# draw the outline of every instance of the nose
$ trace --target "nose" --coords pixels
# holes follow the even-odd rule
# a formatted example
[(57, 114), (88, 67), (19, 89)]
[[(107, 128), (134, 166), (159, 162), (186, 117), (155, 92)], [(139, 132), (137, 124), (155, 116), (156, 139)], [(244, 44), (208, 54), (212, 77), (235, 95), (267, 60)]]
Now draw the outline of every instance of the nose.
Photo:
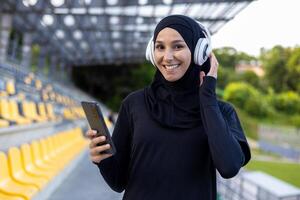
[(172, 50), (166, 50), (164, 55), (164, 59), (167, 61), (169, 61), (173, 60), (174, 57), (173, 52)]

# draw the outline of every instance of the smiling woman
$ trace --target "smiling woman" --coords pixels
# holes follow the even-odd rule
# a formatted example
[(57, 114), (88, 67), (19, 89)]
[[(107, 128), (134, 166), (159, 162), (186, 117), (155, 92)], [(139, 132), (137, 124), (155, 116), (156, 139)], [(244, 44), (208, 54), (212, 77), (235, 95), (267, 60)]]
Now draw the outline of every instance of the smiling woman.
[(165, 28), (158, 34), (155, 46), (154, 54), (157, 66), (157, 67), (163, 75), (166, 80), (171, 81), (176, 81), (180, 79), (184, 75), (188, 68), (190, 64), (191, 60), (191, 53), (187, 45), (181, 35), (175, 30), (171, 28)]
[(155, 29), (154, 34), (148, 45), (146, 55), (157, 69), (151, 84), (145, 88), (131, 93), (122, 103), (112, 137), (117, 152), (114, 156), (100, 153), (110, 148), (104, 145), (96, 145), (106, 139), (95, 136), (95, 131), (91, 130), (87, 131), (87, 135), (91, 139), (90, 146), (91, 159), (99, 168), (102, 175), (108, 184), (114, 191), (121, 192), (125, 190), (123, 199), (138, 200), (163, 200), (167, 199), (186, 200), (194, 200), (198, 199), (213, 200), (217, 199), (216, 180), (216, 169), (225, 178), (230, 178), (236, 175), (241, 167), (247, 164), (251, 157), (249, 147), (235, 110), (230, 104), (217, 100), (215, 91), (218, 65), (217, 59), (212, 52), (205, 28), (189, 17), (178, 15), (172, 15), (166, 17), (159, 22)]

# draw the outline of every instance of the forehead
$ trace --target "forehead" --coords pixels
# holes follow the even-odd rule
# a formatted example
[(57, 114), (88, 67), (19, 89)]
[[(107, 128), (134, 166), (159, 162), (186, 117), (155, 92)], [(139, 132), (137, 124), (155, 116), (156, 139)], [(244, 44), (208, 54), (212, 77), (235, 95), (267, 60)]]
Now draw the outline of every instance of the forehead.
[(172, 28), (167, 27), (163, 29), (158, 33), (156, 40), (157, 41), (165, 41), (180, 40), (184, 41), (184, 40), (180, 34), (179, 33), (179, 32)]

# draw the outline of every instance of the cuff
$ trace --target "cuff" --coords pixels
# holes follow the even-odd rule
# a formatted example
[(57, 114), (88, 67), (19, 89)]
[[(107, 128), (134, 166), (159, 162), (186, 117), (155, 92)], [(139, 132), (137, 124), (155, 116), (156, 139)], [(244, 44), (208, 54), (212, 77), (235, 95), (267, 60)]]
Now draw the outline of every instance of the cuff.
[(204, 106), (215, 106), (219, 105), (217, 104), (216, 91), (215, 93), (216, 87), (216, 82), (217, 82), (216, 78), (215, 78), (211, 76), (205, 76), (203, 82), (202, 86), (201, 84), (199, 95), (200, 95), (200, 104)]

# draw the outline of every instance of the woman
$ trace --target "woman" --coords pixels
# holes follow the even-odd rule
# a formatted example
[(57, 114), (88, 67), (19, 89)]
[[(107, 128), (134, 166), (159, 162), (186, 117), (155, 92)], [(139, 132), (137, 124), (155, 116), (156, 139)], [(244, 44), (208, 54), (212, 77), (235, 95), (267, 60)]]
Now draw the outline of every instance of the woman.
[[(207, 37), (202, 26), (192, 19), (181, 15), (171, 15), (161, 20), (156, 27), (153, 38), (153, 62), (157, 69), (154, 79), (150, 86), (132, 93), (123, 100), (112, 137), (118, 152), (113, 156), (99, 153), (110, 148), (105, 145), (96, 147), (97, 143), (103, 142), (105, 138), (100, 137), (94, 138), (95, 132), (91, 130), (86, 133), (91, 138), (90, 149), (91, 160), (98, 166), (102, 175), (108, 184), (114, 191), (121, 192), (125, 190), (123, 199), (136, 200), (164, 200), (169, 199), (200, 200), (216, 199), (216, 168), (223, 178), (229, 178), (235, 176), (241, 167), (245, 165), (250, 159), (250, 151), (236, 112), (230, 104), (217, 100), (215, 92), (217, 75), (218, 63), (213, 53), (210, 54), (209, 58), (200, 66), (195, 63), (195, 49), (199, 39)], [(202, 71), (206, 69), (206, 74)]]

